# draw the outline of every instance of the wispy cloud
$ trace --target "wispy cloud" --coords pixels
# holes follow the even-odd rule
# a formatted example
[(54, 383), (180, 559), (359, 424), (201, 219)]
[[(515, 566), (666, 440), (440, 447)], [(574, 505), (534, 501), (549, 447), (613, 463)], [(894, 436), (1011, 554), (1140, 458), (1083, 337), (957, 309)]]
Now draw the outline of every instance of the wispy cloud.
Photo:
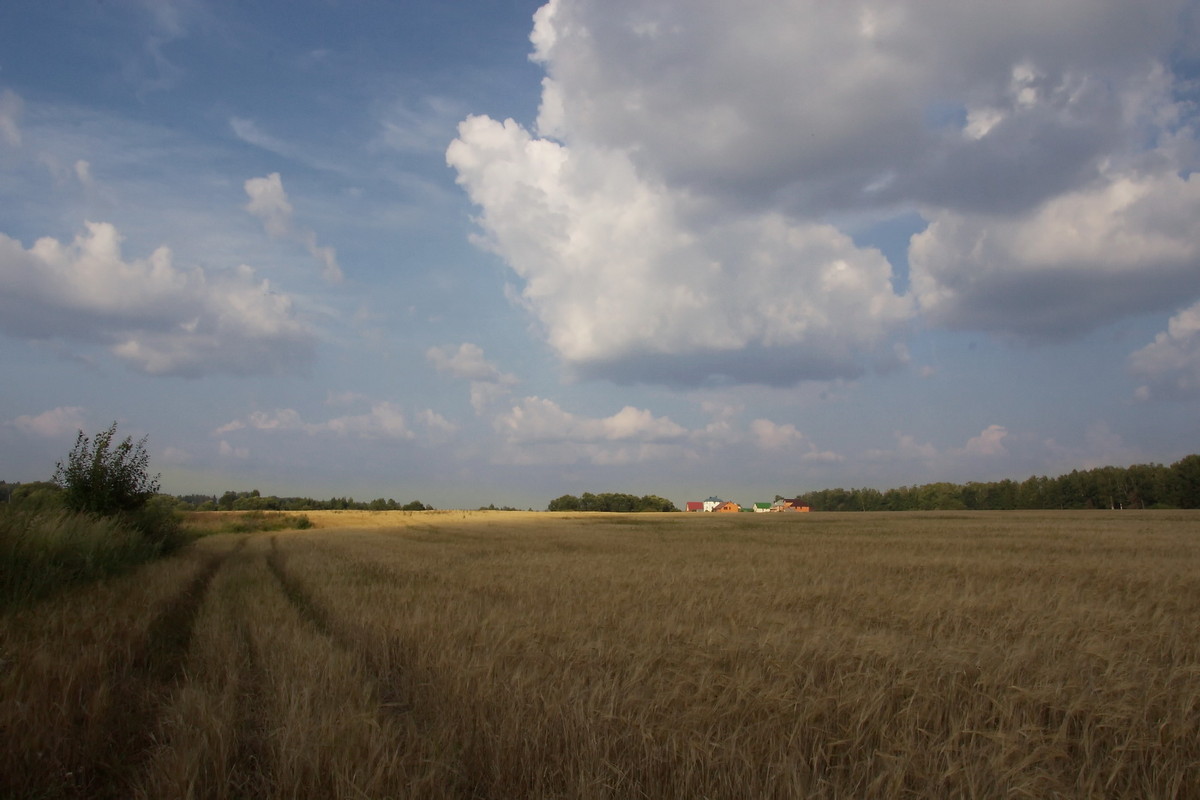
[(757, 448), (767, 451), (787, 451), (802, 461), (817, 462), (838, 462), (846, 460), (836, 453), (818, 448), (807, 435), (801, 432), (791, 423), (779, 424), (767, 419), (760, 418), (752, 421), (750, 425), (750, 432)]
[(184, 69), (168, 56), (166, 49), (175, 42), (188, 37), (191, 25), (207, 15), (207, 11), (199, 0), (137, 0), (131, 6), (143, 12), (143, 19), (134, 24), (143, 25), (145, 30), (141, 48), (125, 54), (124, 76), (140, 95), (174, 88), (184, 75)]
[(234, 433), (252, 431), (275, 434), (300, 433), (310, 436), (329, 436), (340, 439), (356, 439), (406, 441), (442, 441), (457, 430), (456, 426), (444, 417), (431, 409), (422, 409), (413, 416), (417, 425), (410, 421), (410, 416), (398, 404), (387, 401), (375, 401), (365, 413), (340, 415), (319, 421), (309, 421), (297, 410), (289, 408), (252, 412), (243, 419), (233, 420), (220, 426), (213, 431), (213, 436), (227, 436)]
[(374, 142), (375, 148), (396, 151), (409, 154), (439, 154), (443, 152), (447, 141), (453, 138), (456, 125), (466, 112), (460, 102), (446, 97), (428, 96), (415, 103), (399, 101), (386, 105), (379, 115), (379, 132)]
[(84, 407), (74, 406), (53, 408), (36, 415), (21, 415), (10, 421), (12, 426), (23, 432), (49, 438), (61, 438), (72, 435), (86, 428), (86, 413)]
[(287, 143), (262, 131), (258, 124), (252, 120), (238, 117), (231, 117), (229, 121), (231, 129), (238, 138), (247, 143), (284, 157), (295, 158), (297, 154), (296, 149)]
[(0, 94), (0, 140), (13, 147), (20, 147), (22, 143), (22, 135), (18, 122), (23, 106), (22, 98), (10, 89), (4, 89)]
[(519, 382), (516, 376), (502, 371), (485, 359), (483, 349), (472, 343), (462, 343), (456, 349), (448, 347), (432, 347), (427, 350), (426, 357), (439, 371), (470, 382), (471, 403), (477, 414), (483, 414), (486, 409), (509, 395), (512, 387)]
[(293, 223), (293, 208), (283, 187), (280, 173), (272, 173), (265, 177), (248, 179), (243, 186), (249, 198), (246, 210), (261, 220), (268, 235), (278, 238), (289, 238), (301, 242), (313, 258), (321, 264), (323, 278), (330, 283), (340, 283), (344, 277), (333, 248), (318, 245), (316, 234), (312, 230), (296, 227)]

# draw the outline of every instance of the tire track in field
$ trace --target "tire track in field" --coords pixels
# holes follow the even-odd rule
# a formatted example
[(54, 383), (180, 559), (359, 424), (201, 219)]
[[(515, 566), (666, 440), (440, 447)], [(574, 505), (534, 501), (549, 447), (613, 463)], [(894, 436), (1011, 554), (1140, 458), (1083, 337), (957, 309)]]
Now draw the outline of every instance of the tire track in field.
[(248, 627), (243, 622), (240, 626), (238, 654), (241, 661), (236, 690), (238, 710), (233, 732), (235, 745), (227, 779), (229, 794), (234, 797), (269, 797), (272, 783), (272, 762), (269, 743), (270, 733), (264, 717), (266, 705), (265, 691), (266, 679), (261, 660)]
[(102, 739), (89, 742), (85, 766), (81, 770), (81, 796), (98, 799), (127, 797), (132, 778), (146, 764), (153, 743), (159, 709), (172, 688), (182, 678), (196, 618), (213, 579), (226, 560), (241, 551), (245, 544), (244, 539), (229, 551), (209, 556), (186, 587), (161, 609), (149, 625), (141, 645), (126, 662), (115, 666), (112, 672), (113, 693), (104, 717), (95, 728)]
[(270, 540), (271, 549), (267, 557), (268, 566), (280, 585), (287, 599), (300, 615), (323, 635), (331, 640), (339, 647), (346, 650), (353, 649), (344, 637), (340, 636), (331, 624), (328, 612), (314, 600), (312, 596), (296, 578), (287, 572), (286, 565), (287, 555), (278, 548), (276, 537), (272, 536)]
[(301, 616), (337, 647), (353, 656), (365, 674), (372, 679), (376, 704), (382, 715), (402, 717), (407, 716), (413, 707), (411, 702), (396, 689), (396, 681), (389, 679), (389, 670), (363, 651), (357, 642), (333, 625), (330, 613), (312, 595), (295, 576), (289, 573), (286, 566), (287, 556), (277, 545), (276, 539), (273, 535), (267, 562), (288, 600)]

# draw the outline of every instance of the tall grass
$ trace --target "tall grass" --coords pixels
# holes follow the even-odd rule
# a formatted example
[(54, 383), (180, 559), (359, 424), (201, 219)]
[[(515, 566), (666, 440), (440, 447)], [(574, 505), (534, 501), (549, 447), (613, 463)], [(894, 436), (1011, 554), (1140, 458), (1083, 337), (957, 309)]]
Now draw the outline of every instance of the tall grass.
[(34, 601), (64, 587), (122, 572), (177, 548), (184, 540), (177, 522), (169, 512), (150, 507), (137, 514), (105, 517), (62, 510), (28, 510), (0, 507), (0, 607)]
[(177, 641), (188, 604), (181, 602), (212, 562), (234, 545), (215, 536), (202, 551), (189, 547), (173, 557), (152, 560), (133, 571), (53, 594), (37, 604), (7, 609), (0, 617), (0, 798), (98, 798), (123, 796), (124, 770), (136, 770), (152, 740), (158, 704), (171, 680), (170, 662), (181, 652)]

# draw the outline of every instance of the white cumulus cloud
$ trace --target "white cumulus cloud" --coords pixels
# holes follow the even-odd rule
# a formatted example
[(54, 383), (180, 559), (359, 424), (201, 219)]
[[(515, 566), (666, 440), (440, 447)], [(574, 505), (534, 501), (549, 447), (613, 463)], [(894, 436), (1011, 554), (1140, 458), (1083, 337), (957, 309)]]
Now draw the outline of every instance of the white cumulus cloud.
[(296, 315), (291, 297), (272, 290), (267, 281), (258, 281), (248, 266), (232, 271), (181, 270), (174, 265), (170, 249), (161, 246), (145, 259), (125, 260), (121, 252), (121, 236), (112, 224), (88, 222), (85, 231), (68, 244), (46, 236), (27, 249), (18, 241), (0, 233), (0, 331), (12, 336), (40, 339), (55, 338), (107, 344), (115, 355), (136, 370), (157, 375), (197, 376), (217, 372), (245, 375), (267, 373), (303, 366), (312, 359), (314, 335)]
[[(1073, 336), (1131, 314), (1164, 310), (1200, 296), (1197, 160), (1196, 119), (1173, 61), (1189, 28), (1178, 23), (1186, 0), (1073, 0), (966, 5), (952, 0), (865, 0), (855, 3), (686, 0), (551, 0), (534, 15), (533, 58), (546, 70), (536, 127), (474, 115), (464, 120), (446, 154), (460, 184), (478, 207), (479, 243), (499, 254), (519, 277), (519, 295), (564, 363), (581, 375), (672, 384), (755, 382), (775, 384), (854, 376), (869, 368), (897, 364), (895, 346), (918, 314), (934, 325), (1045, 340)], [(902, 283), (882, 253), (854, 241), (864, 226), (915, 212), (930, 224), (910, 247), (912, 294), (896, 291)]]
[(877, 250), (860, 248), (831, 225), (795, 221), (773, 213), (712, 218), (666, 187), (642, 180), (627, 157), (615, 151), (568, 147), (532, 135), (515, 123), (474, 116), (463, 123), (447, 155), (472, 199), (481, 207), (487, 245), (500, 253), (525, 282), (521, 296), (541, 322), (551, 343), (566, 362), (584, 372), (619, 379), (698, 384), (715, 375), (768, 383), (790, 383), (803, 377), (835, 377), (860, 373), (860, 356), (876, 352), (894, 328), (910, 316), (910, 303), (892, 291), (890, 265)]
[(1133, 374), (1148, 382), (1138, 388), (1137, 397), (1144, 400), (1153, 398), (1186, 399), (1200, 397), (1200, 302), (1170, 317), (1167, 330), (1158, 334), (1153, 342), (1130, 355), (1129, 367)]
[(1200, 175), (1183, 178), (1171, 169), (1155, 172), (1119, 174), (1048, 201), (1033, 212), (1016, 217), (937, 212), (931, 225), (911, 240), (910, 257), (912, 283), (925, 315), (943, 326), (999, 332), (1030, 339), (1060, 338), (1086, 331), (1121, 314), (1171, 308), (1180, 298), (1200, 295), (1200, 231), (1194, 221), (1200, 218)]
[(539, 133), (575, 145), (585, 143), (630, 153), (640, 171), (673, 185), (758, 206), (785, 204), (809, 211), (862, 204), (864, 188), (892, 175), (877, 203), (905, 196), (945, 205), (1032, 204), (1087, 174), (1128, 131), (1125, 115), (1130, 90), (1140, 90), (1175, 44), (1184, 0), (1156, 0), (1132, 6), (1122, 0), (1065, 0), (1051, 4), (1024, 1), (991, 6), (943, 0), (865, 0), (855, 3), (689, 0), (552, 0), (534, 17), (534, 58), (546, 68)]
[(430, 347), (425, 355), (438, 371), (447, 373), (459, 378), (482, 382), (505, 384), (512, 384), (517, 381), (514, 375), (503, 373), (486, 359), (482, 348), (472, 343), (462, 343), (455, 350), (448, 347)]
[(1004, 444), (1004, 440), (1008, 435), (1007, 429), (1003, 426), (994, 424), (989, 426), (978, 435), (969, 439), (964, 449), (965, 454), (977, 456), (998, 456), (1007, 454), (1007, 450)]
[(497, 416), (494, 421), (495, 429), (511, 443), (556, 442), (569, 442), (580, 443), (626, 441), (650, 442), (678, 440), (686, 436), (687, 430), (666, 417), (656, 417), (647, 410), (626, 406), (610, 417), (600, 418), (582, 417), (566, 411), (551, 400), (534, 396), (525, 398), (522, 403)]
[(267, 233), (274, 237), (283, 237), (290, 232), (293, 209), (283, 188), (280, 173), (273, 173), (265, 177), (248, 179), (245, 183), (244, 187), (249, 199), (246, 210), (261, 220)]

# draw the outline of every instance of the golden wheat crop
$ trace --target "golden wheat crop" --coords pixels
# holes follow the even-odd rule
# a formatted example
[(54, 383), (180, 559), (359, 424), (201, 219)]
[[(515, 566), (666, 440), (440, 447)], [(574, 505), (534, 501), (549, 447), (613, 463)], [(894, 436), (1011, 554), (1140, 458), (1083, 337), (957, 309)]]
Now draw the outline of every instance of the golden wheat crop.
[(0, 618), (0, 795), (27, 797), (796, 798), (803, 797), (1197, 797), (1200, 786), (1200, 515), (1184, 512), (736, 515), (525, 514), (510, 512), (309, 512), (315, 529), (208, 537), (181, 556)]

